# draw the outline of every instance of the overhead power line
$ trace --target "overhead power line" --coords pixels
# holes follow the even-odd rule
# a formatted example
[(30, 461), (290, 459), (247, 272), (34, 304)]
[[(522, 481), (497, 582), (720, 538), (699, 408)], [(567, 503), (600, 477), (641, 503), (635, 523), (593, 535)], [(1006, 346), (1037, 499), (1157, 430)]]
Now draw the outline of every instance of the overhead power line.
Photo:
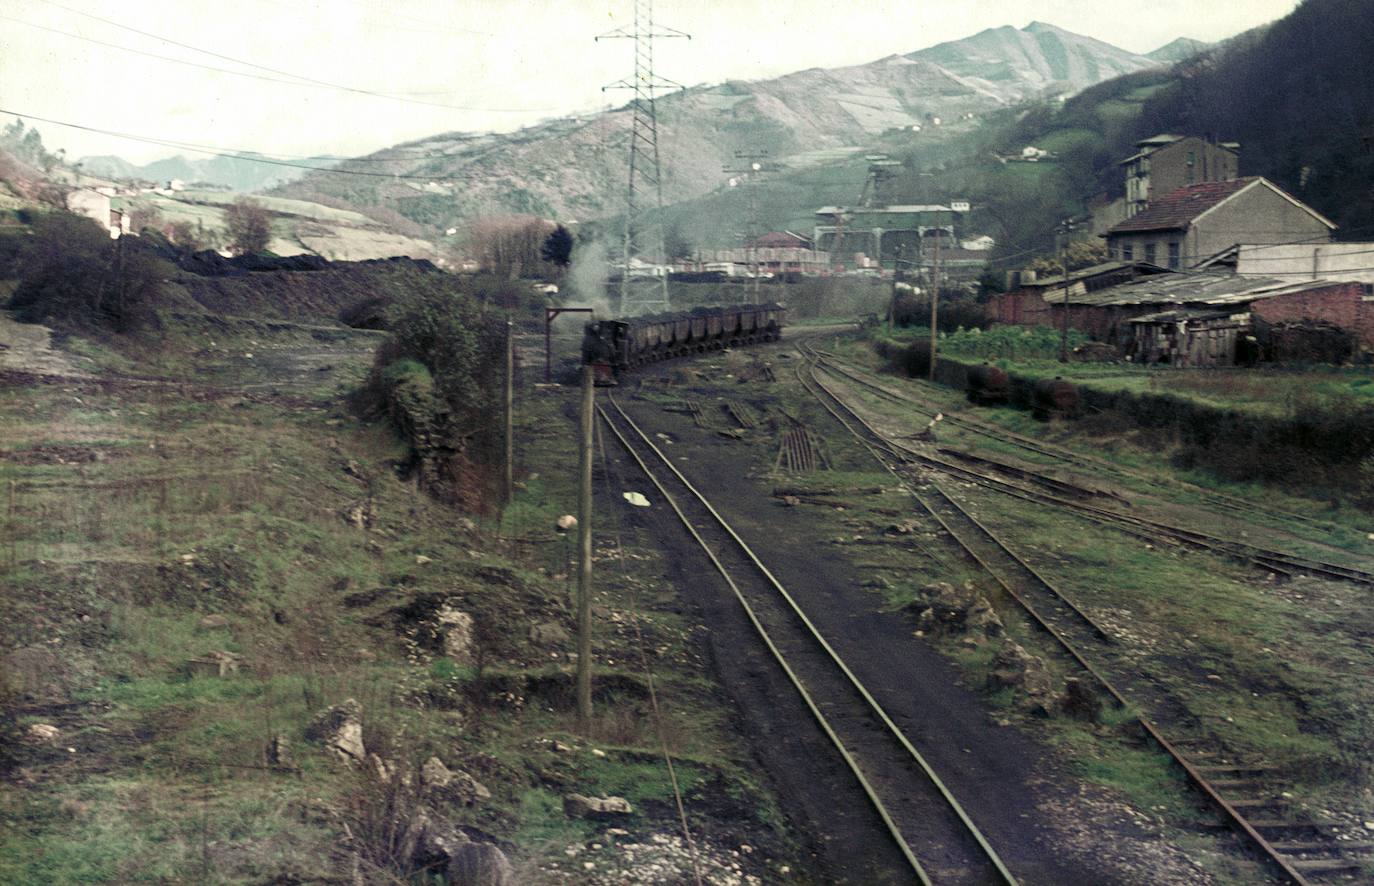
[[(495, 37), (496, 35), (490, 32), (459, 27), (406, 14), (388, 6), (383, 12), (386, 19), (398, 18), (404, 19), (425, 27), (399, 27), (393, 24), (383, 25), (390, 29), (409, 32), (430, 33), (437, 31), (444, 31), (455, 34)], [(304, 11), (309, 14), (309, 10), (302, 10), (293, 4), (279, 0), (258, 0), (260, 2), (296, 13)]]
[(244, 158), (243, 154), (257, 152), (237, 152), (207, 147), (194, 147), (187, 143), (131, 134), (44, 117), (0, 107), (0, 113), (20, 118), (123, 139), (191, 151), (204, 154), (242, 160), (246, 159), (261, 163), (299, 169), (331, 175), (346, 175), (403, 180), (416, 180), (430, 182), (449, 182), (445, 177), (326, 168), (272, 159), (260, 156)]
[(525, 107), (521, 108), (459, 105), (437, 102), (368, 90), (314, 79), (286, 72), (227, 56), (157, 35), (135, 29), (86, 13), (77, 13), (174, 45), (257, 69), (285, 75), (279, 77), (219, 67), (159, 54), (70, 32), (7, 15), (0, 15), (1, 19), (65, 37), (167, 62), (245, 78), (305, 88), (326, 89), (410, 104), (453, 110), (500, 113), (541, 113), (559, 110), (553, 107)]
[[(404, 153), (391, 157), (334, 157), (317, 154), (293, 154), (276, 151), (266, 152), (250, 149), (240, 149), (169, 139), (135, 136), (124, 133), (113, 132), (108, 134), (157, 144), (172, 148), (196, 151), (203, 151), (253, 162), (284, 162), (294, 160), (334, 163), (393, 163), (434, 160), (460, 156), (456, 153)], [(34, 117), (32, 119), (47, 122), (57, 122)], [(376, 152), (398, 150), (384, 148)], [(321, 171), (334, 171), (320, 167)], [(57, 125), (71, 125), (58, 122)]]

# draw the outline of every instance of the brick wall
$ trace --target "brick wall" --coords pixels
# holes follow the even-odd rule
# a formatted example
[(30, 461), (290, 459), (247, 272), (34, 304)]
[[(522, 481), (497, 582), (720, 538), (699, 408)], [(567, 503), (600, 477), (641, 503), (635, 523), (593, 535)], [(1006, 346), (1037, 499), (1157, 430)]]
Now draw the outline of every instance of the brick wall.
[(1256, 317), (1270, 323), (1295, 322), (1306, 320), (1322, 320), (1355, 332), (1362, 346), (1368, 348), (1374, 347), (1374, 302), (1364, 301), (1362, 284), (1357, 283), (1340, 283), (1259, 300), (1253, 303), (1251, 310)]
[[(1099, 341), (1117, 344), (1131, 338), (1128, 320), (1142, 314), (1172, 309), (1177, 305), (1151, 305), (1103, 306), (1070, 304), (1069, 327), (1084, 332)], [(991, 323), (1010, 325), (1060, 327), (1062, 322), (1061, 306), (1047, 304), (1037, 291), (1019, 290), (994, 296), (985, 306), (985, 317)]]
[(999, 294), (985, 304), (985, 316), (989, 322), (1011, 325), (1033, 326), (1042, 325), (1052, 325), (1052, 318), (1050, 308), (1037, 291), (1027, 290), (1018, 290)]

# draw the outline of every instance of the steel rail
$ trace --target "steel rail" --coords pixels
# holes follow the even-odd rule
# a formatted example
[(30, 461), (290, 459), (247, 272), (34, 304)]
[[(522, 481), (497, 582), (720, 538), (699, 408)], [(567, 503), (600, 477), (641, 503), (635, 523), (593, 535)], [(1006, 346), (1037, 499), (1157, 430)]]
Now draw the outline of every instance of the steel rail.
[[(646, 446), (710, 515), (784, 601), (810, 635), (925, 775), (986, 857), (1003, 883), (1013, 886), (1018, 882), (943, 781), (829, 643), (791, 595), (734, 529), (648, 437), (611, 396), (609, 401), (618, 414)], [(857, 779), (922, 883), (931, 883), (927, 875), (873, 787), (769, 634), (742, 591), (671, 495), (603, 410), (598, 408), (603, 420), (669, 504), (730, 587), (753, 625)]]
[[(1062, 633), (1049, 623), (974, 552), (968, 548), (941, 518), (904, 479), (899, 473), (878, 456), (876, 450), (833, 408), (817, 395), (818, 402), (848, 430), (902, 485), (940, 524), (1010, 595), (1040, 628), (1045, 630), (1070, 656), (1094, 678), (1119, 706), (1131, 712), (1146, 734), (1182, 769), (1189, 780), (1261, 852), (1264, 859), (1275, 867), (1289, 882), (1303, 886), (1310, 886), (1309, 881), (1249, 822), (1163, 734), (1155, 724), (1139, 712), (1105, 675), (1089, 662)], [(905, 463), (905, 458), (888, 440), (813, 376), (814, 383), (848, 413), (886, 450)], [(798, 379), (816, 397), (815, 391), (807, 385), (798, 368)]]
[(1150, 540), (1172, 540), (1224, 554), (1242, 561), (1258, 565), (1268, 571), (1291, 574), (1290, 570), (1304, 571), (1359, 584), (1374, 586), (1374, 574), (1357, 568), (1316, 560), (1300, 555), (1276, 551), (1143, 517), (1116, 512), (1083, 502), (1074, 501), (1019, 486), (921, 452), (903, 444), (892, 445), (924, 464), (1008, 495), (1077, 512), (1086, 519), (1104, 525), (1108, 524)]
[[(1002, 552), (1049, 594), (1073, 613), (1102, 641), (1110, 645), (1116, 645), (1118, 641), (1094, 619), (1023, 558), (1015, 552), (1002, 540), (936, 483), (932, 483), (933, 488), (954, 510)], [(967, 543), (961, 542), (966, 549), (971, 549)]]
[[(945, 419), (951, 423), (999, 441), (1013, 444), (1029, 451), (1095, 470), (1104, 470), (1127, 479), (1157, 484), (1159, 478), (1148, 477), (1086, 454), (1035, 439), (965, 415), (946, 414)], [(1166, 482), (1198, 495), (1218, 506), (1234, 511), (1254, 513), (1268, 517), (1281, 516), (1329, 529), (1342, 527), (1307, 515), (1273, 509), (1265, 510), (1244, 499), (1182, 481), (1166, 478)], [(812, 347), (819, 361), (832, 371), (836, 372), (889, 398), (916, 407), (930, 414), (940, 411), (938, 406), (906, 393), (894, 391), (867, 378), (861, 370), (831, 354)]]

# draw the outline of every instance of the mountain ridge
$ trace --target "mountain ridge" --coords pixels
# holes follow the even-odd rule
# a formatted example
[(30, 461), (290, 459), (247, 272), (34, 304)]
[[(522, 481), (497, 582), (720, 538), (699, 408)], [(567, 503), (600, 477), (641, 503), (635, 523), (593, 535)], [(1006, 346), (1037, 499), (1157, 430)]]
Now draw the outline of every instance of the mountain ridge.
[[(808, 68), (766, 80), (738, 80), (681, 90), (658, 99), (660, 145), (665, 162), (664, 203), (694, 199), (723, 186), (736, 151), (767, 152), (771, 163), (785, 169), (803, 169), (824, 161), (827, 152), (859, 152), (884, 134), (906, 130), (912, 137), (938, 141), (948, 131), (972, 126), (971, 117), (1047, 95), (1073, 93), (1113, 75), (1158, 66), (1153, 60), (1041, 22), (1020, 30), (1008, 26), (910, 53), (839, 68)], [(531, 213), (566, 221), (602, 218), (619, 213), (627, 170), (629, 110), (621, 107), (603, 113), (559, 118), (507, 134), (448, 133), (397, 145), (367, 156), (368, 170), (434, 178), (430, 181), (370, 179), (320, 172), (276, 188), (276, 193), (307, 199), (324, 196), (362, 208), (383, 206), (435, 231), (457, 226), (480, 214)], [(416, 148), (427, 148), (432, 156), (416, 155)]]
[(313, 165), (322, 168), (338, 162), (338, 157), (322, 156), (290, 161), (294, 165), (287, 165), (264, 156), (250, 153), (214, 155), (204, 159), (190, 159), (180, 154), (139, 165), (115, 155), (83, 156), (78, 162), (82, 168), (94, 175), (118, 179), (163, 182), (176, 178), (188, 183), (205, 183), (247, 192), (269, 189), (302, 177), (310, 170), (299, 168)]
[(1164, 63), (1174, 63), (1182, 61), (1197, 55), (1217, 45), (1187, 37), (1180, 37), (1144, 55), (1149, 58)]

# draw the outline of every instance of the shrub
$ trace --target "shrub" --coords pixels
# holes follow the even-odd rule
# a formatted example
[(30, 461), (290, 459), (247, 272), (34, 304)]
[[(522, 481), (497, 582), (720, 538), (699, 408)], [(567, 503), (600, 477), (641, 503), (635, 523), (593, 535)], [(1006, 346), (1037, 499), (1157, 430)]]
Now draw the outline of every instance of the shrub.
[(62, 212), (53, 212), (36, 217), (32, 236), (25, 245), (20, 256), (21, 280), (9, 303), (22, 322), (46, 322), (65, 329), (113, 329), (125, 332), (148, 320), (159, 295), (161, 283), (170, 270), (140, 239), (126, 236), (114, 241), (95, 221)]

